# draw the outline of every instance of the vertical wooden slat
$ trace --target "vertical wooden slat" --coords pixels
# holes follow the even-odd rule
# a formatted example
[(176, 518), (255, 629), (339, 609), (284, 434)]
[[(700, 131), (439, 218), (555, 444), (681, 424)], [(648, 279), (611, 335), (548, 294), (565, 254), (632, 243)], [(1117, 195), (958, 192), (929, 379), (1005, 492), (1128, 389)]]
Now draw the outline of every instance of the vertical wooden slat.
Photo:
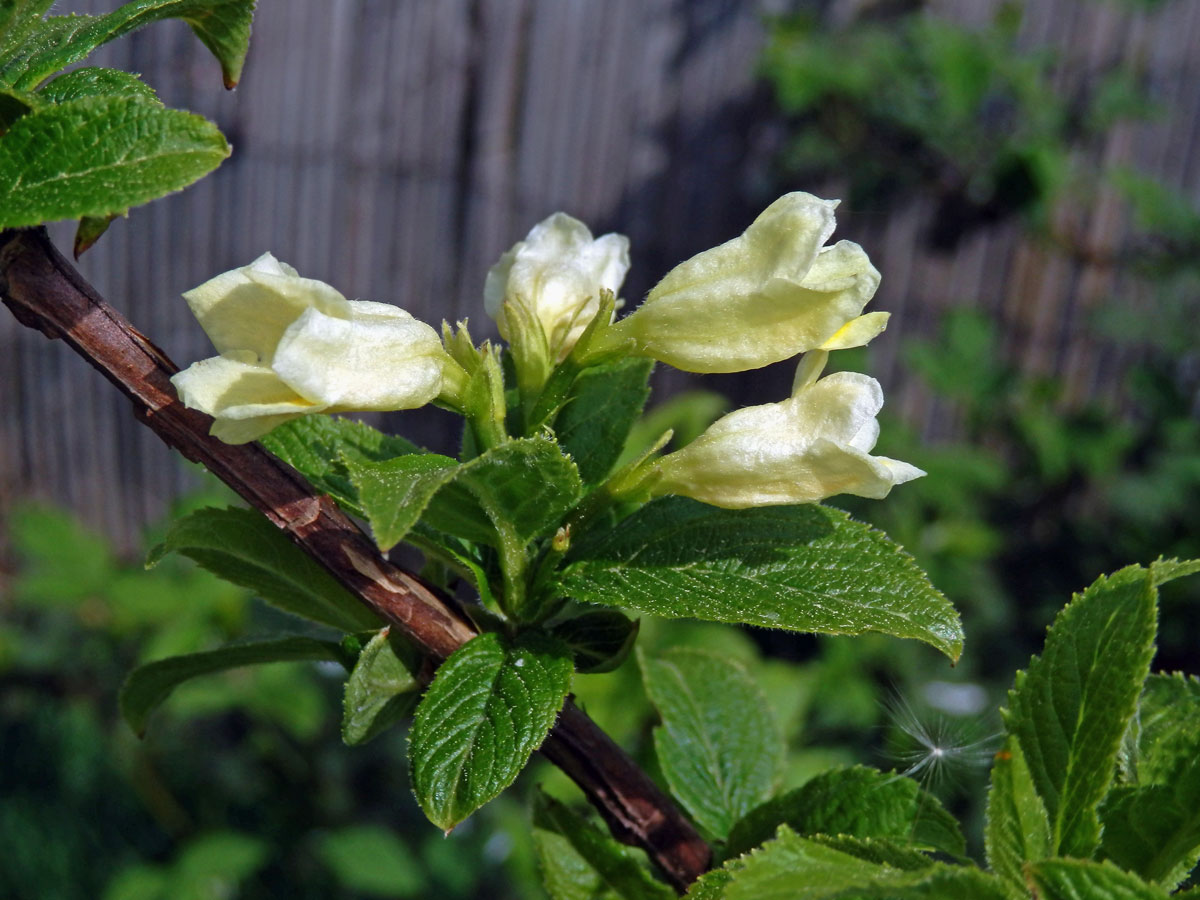
[[(675, 262), (738, 233), (769, 199), (757, 185), (765, 160), (757, 138), (770, 108), (755, 88), (753, 66), (764, 37), (761, 13), (781, 4), (701, 0), (260, 0), (249, 61), (237, 92), (221, 92), (216, 64), (182, 23), (163, 23), (101, 50), (93, 61), (140, 71), (166, 101), (214, 117), (234, 143), (235, 155), (205, 182), (120, 220), (81, 263), (84, 274), (183, 364), (212, 353), (179, 293), (267, 250), (350, 295), (395, 302), (432, 322), (469, 316), (477, 338), (495, 333), (479, 297), (487, 267), (539, 219), (560, 208), (583, 218), (598, 232), (615, 229), (632, 237), (634, 266), (624, 293), (631, 306)], [(839, 235), (862, 241), (885, 277), (875, 306), (894, 312), (892, 327), (871, 351), (890, 404), (934, 436), (954, 426), (944, 407), (903, 375), (900, 347), (907, 338), (933, 333), (945, 309), (965, 303), (997, 319), (1005, 351), (1025, 368), (1065, 377), (1072, 397), (1116, 395), (1125, 352), (1081, 336), (1092, 309), (1113, 294), (1146, 303), (1103, 262), (1127, 234), (1125, 204), (1104, 188), (1089, 217), (1064, 207), (1055, 223), (1081, 239), (1096, 259), (1075, 259), (1024, 239), (1013, 222), (985, 228), (967, 237), (952, 258), (930, 254), (924, 243), (936, 206), (924, 197), (897, 211), (843, 208)], [(4, 316), (0, 325), (0, 515), (21, 495), (70, 504), (127, 549), (191, 476), (141, 429), (85, 366)], [(1118, 127), (1093, 154), (1107, 166), (1128, 162), (1200, 200), (1200, 3), (1174, 2), (1155, 12), (1073, 0), (1026, 3), (1022, 45), (1056, 47), (1065, 59), (1057, 77), (1066, 86), (1079, 70), (1122, 57), (1144, 63), (1165, 113), (1158, 121)], [(408, 413), (383, 420), (443, 449), (453, 449), (451, 417)], [(786, 372), (770, 370), (757, 379), (707, 381), (748, 400), (785, 387)], [(930, 13), (977, 25), (989, 21), (1000, 0), (932, 4)], [(116, 0), (76, 0), (72, 9), (96, 12), (111, 9)], [(833, 13), (846, 19), (860, 3), (836, 0)], [(690, 380), (664, 371), (661, 384), (675, 388)]]

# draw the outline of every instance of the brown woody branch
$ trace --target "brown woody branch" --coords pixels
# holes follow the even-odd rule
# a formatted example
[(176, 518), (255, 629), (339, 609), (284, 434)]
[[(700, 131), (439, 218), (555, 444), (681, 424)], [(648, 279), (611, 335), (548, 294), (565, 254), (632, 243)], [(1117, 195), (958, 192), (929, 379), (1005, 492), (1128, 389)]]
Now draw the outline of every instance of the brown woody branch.
[[(378, 615), (403, 631), (430, 656), (439, 661), (476, 635), (474, 629), (436, 591), (383, 557), (372, 542), (327, 496), (318, 494), (304, 478), (256, 444), (228, 445), (208, 435), (211, 418), (181, 405), (168, 378), (179, 369), (96, 292), (51, 243), (44, 229), (0, 231), (0, 297), (21, 323), (67, 343), (133, 402), (135, 416), (188, 459), (201, 463), (269, 519)], [(569, 701), (540, 751), (579, 785), (619, 840), (642, 848), (680, 892), (709, 866), (710, 850), (673, 803), (595, 723)]]

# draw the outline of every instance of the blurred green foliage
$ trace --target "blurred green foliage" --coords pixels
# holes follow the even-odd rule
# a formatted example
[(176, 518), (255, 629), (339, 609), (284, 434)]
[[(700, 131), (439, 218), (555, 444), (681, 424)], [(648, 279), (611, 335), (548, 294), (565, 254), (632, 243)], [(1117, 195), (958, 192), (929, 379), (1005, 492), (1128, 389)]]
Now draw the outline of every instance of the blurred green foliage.
[[(152, 720), (145, 740), (139, 742), (117, 712), (117, 692), (127, 672), (141, 662), (304, 626), (177, 556), (149, 569), (119, 560), (104, 540), (80, 527), (68, 514), (39, 505), (17, 508), (8, 529), (18, 568), (0, 605), (0, 854), (0, 896), (14, 900), (216, 900), (230, 898), (476, 897), (483, 890), (497, 898), (539, 896), (526, 813), (516, 798), (502, 797), (448, 838), (427, 827), (408, 789), (403, 731), (395, 729), (365, 747), (346, 748), (339, 739), (342, 667), (292, 663), (250, 667), (189, 682), (177, 689)], [(229, 501), (229, 494), (208, 492), (189, 497), (176, 512)], [(161, 540), (163, 529), (154, 529), (146, 546)]]
[(1054, 205), (1068, 196), (1077, 201), (1095, 189), (1096, 167), (1085, 163), (1086, 154), (1117, 121), (1153, 116), (1157, 109), (1144, 87), (1145, 73), (1118, 60), (1098, 71), (1061, 73), (1062, 58), (1048, 49), (1024, 49), (1018, 39), (1024, 5), (1008, 1), (999, 6), (991, 23), (971, 28), (930, 14), (921, 3), (867, 5), (849, 25), (832, 25), (827, 15), (801, 14), (775, 19), (761, 68), (789, 125), (789, 138), (777, 163), (781, 177), (802, 183), (829, 176), (848, 180), (848, 200), (854, 208), (879, 210), (892, 201), (918, 195), (939, 205), (930, 242), (947, 250), (974, 227), (1018, 214), (1029, 225), (1045, 228)]

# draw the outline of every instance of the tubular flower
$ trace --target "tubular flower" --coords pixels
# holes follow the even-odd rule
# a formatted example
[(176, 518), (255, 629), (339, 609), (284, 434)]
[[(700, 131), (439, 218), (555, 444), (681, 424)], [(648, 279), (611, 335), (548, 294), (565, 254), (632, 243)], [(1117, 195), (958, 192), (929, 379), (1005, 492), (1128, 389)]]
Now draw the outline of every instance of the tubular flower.
[(319, 281), (300, 277), (296, 270), (267, 253), (248, 265), (222, 274), (183, 295), (220, 355), (195, 363), (171, 378), (184, 404), (215, 417), (210, 433), (229, 444), (253, 441), (283, 422), (309, 413), (419, 408), (440, 394), (450, 361), (435, 330), (394, 305), (364, 301), (347, 301), (337, 290)]
[(712, 505), (728, 508), (815, 502), (834, 495), (846, 493), (877, 499), (885, 498), (893, 485), (909, 481), (926, 473), (904, 462), (870, 455), (880, 431), (875, 417), (883, 404), (882, 390), (875, 379), (856, 373), (842, 372), (809, 381), (802, 366), (792, 397), (785, 401), (740, 409), (721, 418), (693, 442), (657, 462), (658, 479), (652, 483), (653, 494), (681, 494)]
[(802, 192), (786, 194), (767, 207), (742, 235), (679, 264), (665, 276), (634, 313), (610, 328), (607, 342), (630, 341), (637, 352), (686, 371), (705, 373), (737, 372), (761, 367), (813, 349), (842, 349), (866, 344), (886, 327), (888, 313), (861, 313), (875, 292), (881, 277), (859, 245), (846, 241), (824, 247), (835, 227), (834, 210), (838, 201), (823, 200)]
[(518, 305), (527, 317), (540, 323), (551, 360), (560, 360), (565, 357), (599, 309), (601, 289), (616, 295), (629, 268), (629, 241), (624, 235), (609, 234), (593, 239), (591, 232), (583, 223), (564, 213), (555, 213), (534, 227), (525, 239), (511, 247), (487, 273), (484, 290), (486, 311), (498, 321), (502, 335), (512, 343), (516, 338), (514, 324), (505, 310), (506, 304)]

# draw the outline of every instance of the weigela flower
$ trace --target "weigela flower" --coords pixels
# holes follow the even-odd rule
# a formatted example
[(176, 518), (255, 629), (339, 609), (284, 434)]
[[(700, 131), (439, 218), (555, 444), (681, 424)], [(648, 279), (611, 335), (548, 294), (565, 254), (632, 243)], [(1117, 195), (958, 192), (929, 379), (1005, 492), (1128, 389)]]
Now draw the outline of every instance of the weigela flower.
[(511, 342), (515, 340), (513, 323), (505, 312), (505, 303), (521, 306), (531, 319), (540, 323), (551, 361), (562, 360), (600, 309), (600, 291), (606, 290), (616, 296), (630, 266), (628, 238), (617, 234), (608, 234), (595, 239), (583, 223), (564, 213), (555, 213), (534, 227), (525, 239), (503, 254), (487, 275), (484, 289), (486, 310), (498, 323), (502, 335)]
[(785, 401), (740, 409), (719, 419), (691, 444), (662, 458), (656, 465), (659, 478), (652, 485), (653, 494), (680, 494), (718, 507), (735, 508), (815, 502), (837, 494), (851, 494), (877, 499), (885, 497), (893, 486), (926, 474), (905, 462), (870, 455), (880, 431), (875, 417), (883, 405), (883, 393), (876, 379), (857, 373), (839, 372), (816, 380), (814, 367), (803, 362), (792, 397)]
[(835, 227), (834, 212), (837, 203), (798, 192), (785, 195), (770, 205), (742, 235), (675, 266), (651, 292), (635, 312), (612, 327), (605, 342), (632, 341), (635, 351), (686, 371), (704, 373), (737, 372), (761, 367), (813, 349), (841, 349), (863, 345), (885, 329), (888, 313), (861, 313), (875, 292), (881, 277), (859, 245), (846, 241), (824, 247)]
[(183, 295), (220, 355), (195, 363), (171, 378), (184, 404), (215, 417), (210, 433), (230, 444), (254, 440), (286, 421), (309, 413), (409, 409), (427, 404), (442, 392), (445, 366), (452, 365), (435, 330), (394, 305), (364, 301), (349, 301), (328, 284), (298, 276), (297, 271), (267, 253), (248, 265), (220, 275)]

